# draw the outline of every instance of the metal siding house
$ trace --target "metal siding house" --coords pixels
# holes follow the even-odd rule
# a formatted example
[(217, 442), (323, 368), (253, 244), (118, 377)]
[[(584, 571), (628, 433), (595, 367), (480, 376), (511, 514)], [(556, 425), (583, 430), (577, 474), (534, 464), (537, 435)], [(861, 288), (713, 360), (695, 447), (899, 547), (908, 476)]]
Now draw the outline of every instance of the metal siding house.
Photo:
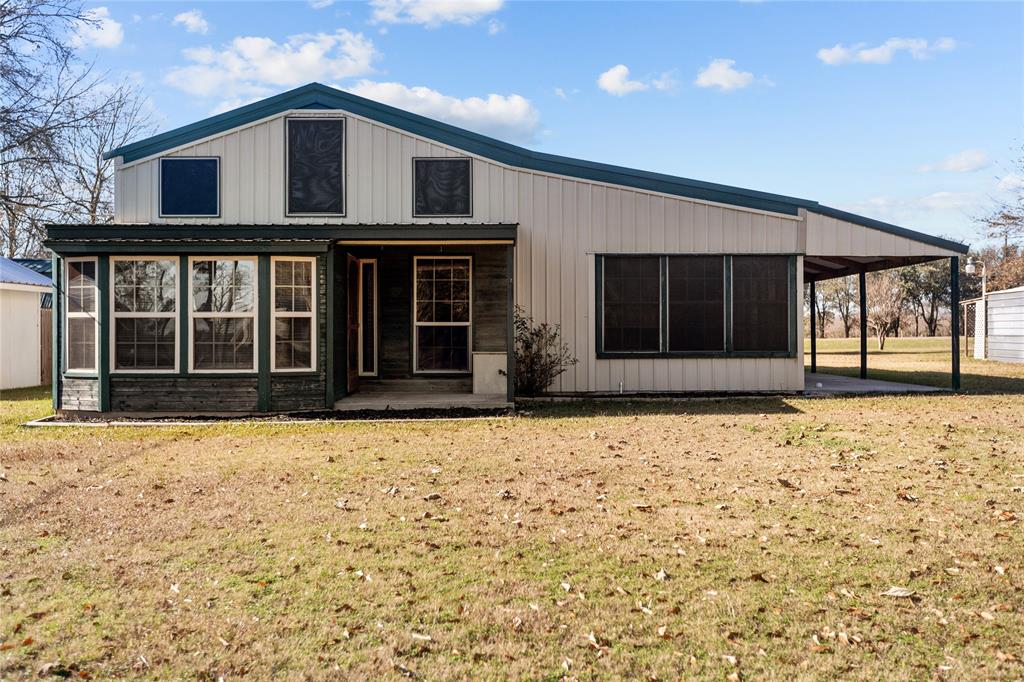
[(1006, 362), (1024, 362), (1024, 286), (985, 293), (983, 297), (968, 302), (974, 304), (974, 320), (975, 340), (974, 357), (978, 359), (988, 359)]
[[(551, 393), (801, 391), (804, 383), (802, 300), (804, 282), (966, 254), (966, 246), (825, 207), (816, 202), (550, 155), (514, 146), (316, 83), (108, 152), (116, 160), (115, 223), (107, 226), (50, 225), (47, 244), (56, 253), (61, 326), (54, 337), (63, 363), (56, 374), (55, 401), (61, 410), (192, 413), (289, 411), (351, 406), (368, 393), (412, 391), (480, 397), (480, 404), (502, 404), (513, 397), (512, 317), (515, 304), (539, 322), (560, 325), (563, 338), (580, 361), (551, 386)], [(94, 356), (66, 337), (84, 334), (88, 314), (95, 323)], [(96, 305), (83, 313), (81, 299), (92, 286)]]

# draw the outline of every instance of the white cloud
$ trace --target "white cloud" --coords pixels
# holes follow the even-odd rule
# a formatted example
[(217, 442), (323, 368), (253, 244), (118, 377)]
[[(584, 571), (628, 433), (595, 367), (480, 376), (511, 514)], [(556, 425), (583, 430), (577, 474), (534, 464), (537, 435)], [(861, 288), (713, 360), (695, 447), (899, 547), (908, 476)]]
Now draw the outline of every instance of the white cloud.
[(208, 46), (183, 50), (183, 55), (191, 64), (171, 69), (165, 76), (164, 82), (192, 95), (217, 96), (226, 100), (246, 99), (268, 94), (283, 87), (293, 87), (313, 81), (339, 80), (366, 75), (372, 72), (372, 64), (377, 55), (372, 41), (360, 34), (340, 29), (332, 33), (303, 34), (289, 37), (283, 44), (266, 37), (237, 37), (219, 49)]
[(961, 192), (939, 191), (927, 195), (911, 197), (901, 197), (881, 196), (870, 198), (864, 201), (840, 206), (845, 210), (901, 225), (922, 225), (944, 218), (952, 224), (958, 224), (985, 200), (980, 194), (972, 192)]
[(933, 42), (919, 38), (902, 38), (894, 37), (877, 46), (871, 47), (864, 43), (858, 43), (847, 47), (840, 43), (830, 48), (820, 48), (817, 53), (818, 59), (829, 65), (836, 65), (854, 63), (879, 64), (889, 64), (898, 52), (906, 52), (915, 60), (927, 59), (938, 53), (953, 51), (957, 46), (956, 40), (945, 36)]
[(1001, 178), (1000, 179), (997, 185), (997, 190), (1001, 192), (1017, 192), (1024, 191), (1024, 175), (1015, 172), (1011, 172)]
[(71, 39), (72, 46), (76, 48), (92, 47), (107, 49), (115, 48), (123, 42), (124, 32), (122, 24), (110, 17), (109, 8), (101, 6), (83, 11), (88, 21), (80, 24)]
[(734, 68), (735, 60), (729, 59), (714, 59), (702, 70), (698, 74), (695, 83), (698, 87), (712, 88), (718, 88), (723, 91), (729, 91), (744, 88), (754, 83), (754, 73), (741, 71)]
[(323, 9), (329, 7), (334, 4), (335, 0), (309, 0), (310, 7), (316, 10)]
[(485, 97), (470, 97), (462, 99), (446, 95), (427, 87), (410, 87), (400, 83), (363, 80), (346, 89), (354, 94), (481, 133), (508, 140), (527, 143), (535, 139), (540, 123), (539, 113), (527, 99), (517, 94), (504, 95), (490, 94)]
[(621, 63), (609, 69), (601, 74), (597, 80), (599, 88), (612, 95), (621, 97), (631, 93), (648, 89), (648, 84), (635, 80), (629, 80), (629, 68)]
[(505, 24), (499, 20), (491, 18), (487, 23), (487, 30), (489, 35), (495, 35), (505, 30)]
[(184, 26), (187, 31), (191, 33), (206, 34), (209, 29), (209, 25), (203, 16), (201, 11), (197, 9), (193, 9), (188, 11), (177, 14), (171, 24), (175, 26), (180, 25)]
[(672, 91), (676, 90), (679, 84), (674, 72), (668, 71), (669, 72), (664, 72), (658, 77), (651, 80), (651, 84), (656, 90), (665, 91)]
[(951, 155), (937, 163), (922, 165), (918, 167), (919, 172), (931, 172), (938, 171), (963, 173), (976, 171), (988, 167), (991, 163), (991, 159), (983, 149), (967, 149)]
[(419, 24), (432, 28), (448, 23), (467, 25), (472, 24), (482, 18), (499, 10), (504, 5), (504, 0), (371, 0), (373, 21), (383, 23), (404, 23)]

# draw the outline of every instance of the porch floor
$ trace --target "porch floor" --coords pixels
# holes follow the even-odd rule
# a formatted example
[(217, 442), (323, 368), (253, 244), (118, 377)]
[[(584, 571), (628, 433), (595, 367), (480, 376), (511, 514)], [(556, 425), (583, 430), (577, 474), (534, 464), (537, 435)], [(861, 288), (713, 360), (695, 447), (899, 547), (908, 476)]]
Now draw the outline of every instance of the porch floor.
[(838, 375), (818, 373), (805, 372), (805, 386), (804, 395), (813, 396), (872, 394), (899, 394), (940, 392), (948, 390), (931, 386), (885, 381), (873, 379), (863, 379)]

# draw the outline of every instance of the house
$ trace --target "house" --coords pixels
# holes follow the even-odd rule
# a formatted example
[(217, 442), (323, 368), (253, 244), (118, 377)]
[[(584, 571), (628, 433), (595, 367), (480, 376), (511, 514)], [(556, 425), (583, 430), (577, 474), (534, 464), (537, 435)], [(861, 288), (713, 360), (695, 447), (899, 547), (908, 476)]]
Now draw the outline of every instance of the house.
[(49, 328), (50, 312), (44, 308), (44, 298), (47, 302), (51, 294), (52, 283), (50, 279), (10, 259), (0, 257), (0, 390), (37, 386), (49, 382), (50, 370), (43, 358), (48, 358), (51, 341)]
[(528, 150), (318, 84), (311, 84), (108, 152), (116, 164), (114, 225), (48, 225), (60, 292), (59, 371), (55, 373), (55, 404), (61, 411), (183, 413), (297, 411), (381, 404), (505, 404), (514, 396), (513, 313), (516, 304), (537, 321), (560, 325), (563, 339), (579, 360), (549, 389), (556, 394), (801, 391), (804, 384), (801, 290), (806, 282), (965, 254), (967, 246), (823, 206), (813, 201), (574, 159)]
[(974, 329), (974, 358), (979, 359), (989, 359), (1006, 362), (1024, 362), (1024, 286), (997, 291), (985, 292), (982, 297), (963, 302), (969, 312), (973, 307), (973, 324), (967, 326)]

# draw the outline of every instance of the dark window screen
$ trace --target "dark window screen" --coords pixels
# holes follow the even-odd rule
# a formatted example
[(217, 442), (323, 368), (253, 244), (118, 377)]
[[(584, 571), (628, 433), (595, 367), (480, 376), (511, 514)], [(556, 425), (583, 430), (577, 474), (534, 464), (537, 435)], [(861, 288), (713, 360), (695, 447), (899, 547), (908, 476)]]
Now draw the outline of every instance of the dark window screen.
[(681, 256), (668, 258), (668, 297), (669, 351), (724, 351), (724, 258), (720, 256), (702, 257)]
[(789, 303), (789, 258), (785, 256), (735, 256), (732, 263), (733, 295), (733, 345), (735, 351), (788, 351), (790, 322)]
[(219, 160), (214, 158), (161, 158), (160, 163), (160, 215), (165, 216), (219, 216), (218, 192), (219, 170)]
[(471, 214), (470, 195), (471, 159), (416, 159), (414, 172), (415, 176), (415, 215), (420, 216), (438, 215), (445, 216), (463, 216)]
[(603, 258), (603, 351), (608, 352), (628, 352), (632, 351), (655, 352), (660, 351), (660, 258), (655, 256), (609, 256)]
[(336, 118), (324, 119), (288, 119), (288, 214), (344, 214), (343, 158), (344, 148), (344, 120)]

